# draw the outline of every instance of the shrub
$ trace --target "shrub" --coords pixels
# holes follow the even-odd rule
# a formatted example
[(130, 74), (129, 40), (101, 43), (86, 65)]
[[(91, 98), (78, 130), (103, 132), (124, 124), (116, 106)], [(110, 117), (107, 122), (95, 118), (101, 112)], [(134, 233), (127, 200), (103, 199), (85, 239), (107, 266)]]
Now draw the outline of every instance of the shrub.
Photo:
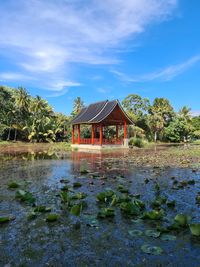
[(133, 138), (130, 138), (129, 142), (129, 146), (135, 146), (141, 148), (145, 146), (145, 141), (141, 138), (131, 137)]

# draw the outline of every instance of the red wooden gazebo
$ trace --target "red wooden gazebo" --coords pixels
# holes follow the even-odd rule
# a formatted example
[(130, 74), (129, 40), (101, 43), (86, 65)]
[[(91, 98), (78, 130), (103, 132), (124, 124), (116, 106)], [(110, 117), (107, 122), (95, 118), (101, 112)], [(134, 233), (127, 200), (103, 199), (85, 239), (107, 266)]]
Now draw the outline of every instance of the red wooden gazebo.
[[(106, 101), (99, 102), (91, 104), (87, 107), (84, 107), (76, 117), (72, 121), (72, 144), (81, 145), (85, 144), (90, 145), (96, 145), (100, 146), (105, 145), (122, 145), (126, 146), (128, 144), (127, 135), (127, 125), (134, 124), (125, 112), (122, 107), (118, 100), (110, 101), (106, 100)], [(115, 137), (110, 139), (106, 139), (104, 133), (104, 126), (116, 126), (116, 132)], [(81, 138), (81, 125), (91, 125), (91, 138)], [(123, 126), (123, 133), (124, 131), (123, 137), (119, 137), (119, 128)]]

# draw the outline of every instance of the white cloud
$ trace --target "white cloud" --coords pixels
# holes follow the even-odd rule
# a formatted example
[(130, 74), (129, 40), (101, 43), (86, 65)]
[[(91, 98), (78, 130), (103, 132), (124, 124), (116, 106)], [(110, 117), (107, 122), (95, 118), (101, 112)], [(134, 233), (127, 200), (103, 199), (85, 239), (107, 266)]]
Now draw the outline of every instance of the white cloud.
[(22, 81), (27, 80), (33, 80), (33, 78), (20, 73), (10, 72), (3, 72), (1, 73), (0, 74), (0, 81), (19, 81), (24, 80)]
[(24, 70), (39, 81), (45, 79), (44, 75), (54, 76), (55, 80), (59, 73), (63, 80), (69, 80), (72, 75), (71, 64), (79, 63), (90, 64), (114, 64), (120, 62), (115, 53), (125, 41), (136, 36), (144, 31), (146, 26), (154, 22), (159, 22), (167, 19), (177, 5), (177, 0), (109, 0), (105, 1), (99, 0), (88, 0), (84, 1), (80, 0), (17, 0), (8, 0), (1, 3), (0, 12), (0, 54), (11, 58), (14, 64), (20, 67), (23, 72)]
[(193, 110), (190, 112), (191, 116), (195, 117), (196, 116), (200, 116), (200, 110)]
[(115, 70), (111, 71), (122, 80), (128, 82), (144, 82), (156, 80), (167, 81), (173, 80), (172, 79), (186, 71), (200, 61), (200, 55), (196, 55), (198, 56), (195, 56), (182, 63), (176, 65), (172, 65), (165, 68), (157, 71), (139, 75), (130, 75), (130, 76), (124, 73)]
[(110, 90), (106, 88), (98, 88), (97, 90), (99, 93), (106, 94), (110, 92)]

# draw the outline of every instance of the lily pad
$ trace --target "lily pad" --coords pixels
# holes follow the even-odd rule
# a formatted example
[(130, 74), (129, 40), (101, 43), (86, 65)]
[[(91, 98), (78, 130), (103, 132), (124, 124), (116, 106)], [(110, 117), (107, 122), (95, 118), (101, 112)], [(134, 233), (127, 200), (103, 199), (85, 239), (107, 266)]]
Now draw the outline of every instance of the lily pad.
[(155, 230), (146, 230), (145, 233), (146, 236), (151, 237), (155, 237), (155, 238), (159, 237), (161, 233), (159, 231)]
[(18, 190), (16, 193), (16, 199), (20, 199), (19, 200), (28, 204), (34, 204), (35, 202), (35, 198), (34, 198), (32, 193), (22, 190)]
[(128, 231), (129, 235), (131, 235), (133, 237), (142, 236), (143, 232), (140, 230), (130, 230)]
[(58, 214), (49, 214), (46, 219), (47, 222), (54, 222), (58, 220), (59, 216)]
[(78, 182), (74, 182), (73, 185), (74, 188), (78, 188), (82, 186), (82, 184)]
[(200, 223), (193, 223), (195, 224), (190, 224), (189, 227), (192, 234), (192, 235), (196, 236), (200, 236)]
[(160, 238), (162, 239), (160, 240), (167, 241), (175, 241), (176, 240), (176, 236), (174, 235), (166, 234), (162, 234)]
[(188, 216), (184, 214), (177, 214), (174, 219), (175, 222), (182, 227), (186, 226), (186, 224), (187, 226), (191, 218)]
[(115, 212), (113, 208), (102, 208), (98, 213), (97, 217), (100, 218), (114, 217), (115, 216)]
[(146, 212), (144, 213), (143, 218), (149, 219), (152, 220), (158, 220), (162, 219), (164, 215), (164, 211), (162, 210), (157, 211), (159, 210), (152, 210), (148, 212)]
[(15, 189), (19, 187), (19, 184), (15, 182), (12, 182), (8, 183), (8, 188), (11, 189)]
[(89, 172), (87, 169), (83, 168), (81, 168), (80, 171), (81, 174), (88, 174)]
[(42, 206), (37, 206), (36, 208), (35, 206), (34, 212), (42, 212), (40, 213), (46, 212), (50, 212), (51, 210), (51, 208), (50, 207)]
[(80, 216), (80, 214), (82, 210), (82, 204), (77, 204), (73, 206), (72, 207), (70, 211), (70, 213), (76, 216)]
[(127, 202), (129, 203), (125, 202), (123, 202), (120, 204), (120, 208), (123, 213), (124, 214), (129, 216), (130, 215), (139, 215), (140, 213), (140, 208), (136, 205), (135, 204), (130, 202), (131, 203)]
[(7, 223), (12, 219), (9, 217), (0, 217), (0, 224)]
[(152, 246), (147, 244), (143, 244), (145, 245), (141, 246), (141, 250), (145, 253), (154, 255), (158, 255), (162, 254), (163, 251), (162, 248), (161, 248), (157, 246)]
[(130, 191), (122, 185), (120, 185), (122, 184), (118, 185), (117, 190), (118, 188), (119, 192), (123, 193), (127, 193)]

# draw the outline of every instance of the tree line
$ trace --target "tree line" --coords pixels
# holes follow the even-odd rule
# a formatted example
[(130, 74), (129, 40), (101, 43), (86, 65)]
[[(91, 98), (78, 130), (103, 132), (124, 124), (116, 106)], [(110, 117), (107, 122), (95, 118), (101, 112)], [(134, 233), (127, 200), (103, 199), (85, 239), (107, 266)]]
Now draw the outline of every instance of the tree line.
[[(0, 140), (17, 140), (35, 142), (53, 142), (64, 141), (69, 142), (71, 139), (71, 121), (85, 105), (80, 96), (74, 100), (72, 113), (68, 116), (61, 113), (56, 113), (46, 100), (42, 99), (40, 96), (32, 97), (25, 88), (20, 87), (16, 89), (3, 86), (0, 86)], [(129, 127), (129, 136), (134, 137), (147, 139), (149, 141), (167, 141), (174, 142), (189, 141), (192, 139), (200, 139), (200, 116), (192, 117), (190, 108), (184, 106), (176, 113), (168, 99), (164, 98), (155, 98), (152, 104), (149, 99), (134, 94), (130, 94), (122, 101), (122, 105), (125, 110), (134, 123), (134, 125)], [(88, 127), (84, 127), (82, 134), (86, 137), (90, 136), (90, 131)], [(112, 132), (112, 126), (110, 130), (107, 129), (107, 134)]]

